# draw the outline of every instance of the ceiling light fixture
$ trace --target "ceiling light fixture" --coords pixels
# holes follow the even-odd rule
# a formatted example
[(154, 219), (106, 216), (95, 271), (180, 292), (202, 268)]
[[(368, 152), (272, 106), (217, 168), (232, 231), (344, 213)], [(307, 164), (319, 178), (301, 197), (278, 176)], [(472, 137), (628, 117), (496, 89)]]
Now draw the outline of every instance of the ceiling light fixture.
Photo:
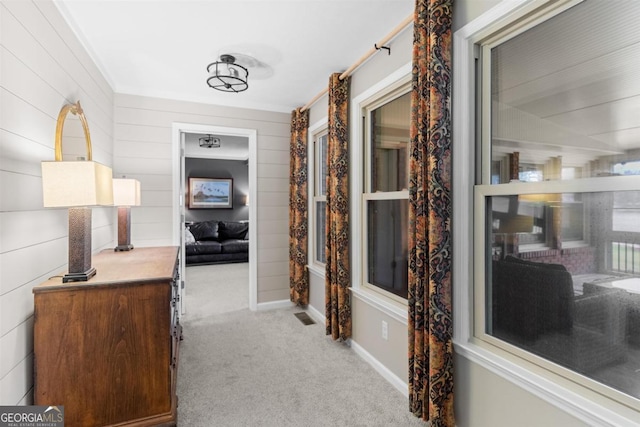
[(223, 54), (218, 61), (212, 63), (207, 66), (207, 70), (210, 74), (207, 83), (211, 88), (225, 92), (240, 92), (245, 91), (248, 87), (247, 78), (248, 80), (248, 69), (240, 65), (235, 63), (236, 59), (233, 55)]
[(209, 136), (199, 138), (199, 143), (200, 147), (207, 148), (220, 148), (221, 146), (221, 142), (220, 138), (214, 137), (211, 135), (207, 135)]

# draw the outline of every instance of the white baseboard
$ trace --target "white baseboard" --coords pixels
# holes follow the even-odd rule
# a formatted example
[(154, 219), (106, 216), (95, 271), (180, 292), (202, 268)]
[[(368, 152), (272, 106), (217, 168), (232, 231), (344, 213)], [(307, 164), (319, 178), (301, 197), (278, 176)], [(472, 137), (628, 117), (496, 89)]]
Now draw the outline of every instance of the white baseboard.
[(308, 305), (306, 309), (307, 312), (313, 320), (320, 324), (325, 324), (326, 322), (326, 316), (314, 307), (310, 305)]
[(364, 359), (368, 363), (384, 378), (408, 399), (408, 384), (386, 367), (372, 355), (356, 342), (350, 339), (350, 345), (354, 352)]
[(258, 303), (257, 306), (257, 311), (261, 311), (277, 309), (288, 308), (292, 307), (295, 305), (289, 300), (281, 300), (277, 301), (273, 301), (262, 303)]

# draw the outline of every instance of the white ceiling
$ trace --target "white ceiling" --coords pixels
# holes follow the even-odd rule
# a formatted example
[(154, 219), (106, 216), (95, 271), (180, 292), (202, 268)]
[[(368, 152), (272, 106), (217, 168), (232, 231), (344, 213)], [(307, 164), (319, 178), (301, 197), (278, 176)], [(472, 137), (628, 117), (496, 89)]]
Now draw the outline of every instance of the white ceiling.
[[(261, 0), (246, 1), (218, 0), (54, 0), (58, 7), (105, 75), (116, 92), (249, 108), (288, 112), (305, 104), (326, 87), (331, 73), (345, 70), (413, 12), (414, 0), (291, 0), (283, 1)], [(255, 58), (259, 63), (249, 68), (249, 89), (241, 93), (223, 93), (207, 87), (207, 65), (217, 60), (224, 53), (237, 53)]]

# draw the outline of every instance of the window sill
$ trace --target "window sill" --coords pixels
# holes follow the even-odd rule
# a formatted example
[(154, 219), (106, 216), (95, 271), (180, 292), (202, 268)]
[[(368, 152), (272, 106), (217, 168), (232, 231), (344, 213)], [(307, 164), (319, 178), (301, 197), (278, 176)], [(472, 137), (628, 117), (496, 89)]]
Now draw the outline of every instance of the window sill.
[(316, 264), (308, 264), (307, 267), (308, 271), (313, 274), (321, 278), (325, 278), (325, 271), (324, 266), (323, 266)]
[[(374, 292), (363, 289), (358, 289), (351, 287), (349, 289), (356, 299), (357, 298), (382, 312), (392, 318), (405, 325), (408, 325), (408, 309), (405, 302), (404, 308), (400, 303), (388, 300)], [(309, 273), (314, 275), (319, 278), (325, 278), (325, 271), (322, 266), (309, 264), (307, 267)]]
[(353, 287), (349, 289), (356, 299), (357, 298), (375, 308), (397, 321), (405, 325), (408, 325), (408, 311), (406, 303), (403, 308), (400, 303), (399, 303), (388, 300), (374, 292), (362, 288), (358, 289)]
[[(503, 357), (485, 348), (471, 342), (460, 341), (454, 338), (454, 347), (457, 354), (501, 377), (552, 405), (584, 422), (588, 425), (616, 426), (625, 427), (637, 426), (636, 413), (631, 408), (622, 406), (614, 407), (618, 403), (610, 401), (611, 405), (596, 403), (594, 399), (590, 399), (559, 383), (542, 374), (537, 373), (521, 365)], [(629, 418), (621, 414), (630, 410)]]

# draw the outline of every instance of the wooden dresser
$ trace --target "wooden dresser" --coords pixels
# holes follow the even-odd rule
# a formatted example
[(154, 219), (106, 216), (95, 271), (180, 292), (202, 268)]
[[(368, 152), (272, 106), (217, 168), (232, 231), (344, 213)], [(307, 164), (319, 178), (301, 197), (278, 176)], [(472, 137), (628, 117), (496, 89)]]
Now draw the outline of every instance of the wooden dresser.
[(137, 248), (128, 252), (103, 251), (93, 256), (92, 264), (97, 270), (96, 276), (86, 282), (73, 282), (62, 284), (61, 278), (54, 278), (34, 287), (34, 405), (64, 405), (65, 426), (176, 426), (177, 410), (176, 386), (179, 342), (181, 335), (178, 305), (177, 247), (155, 247), (151, 248)]

